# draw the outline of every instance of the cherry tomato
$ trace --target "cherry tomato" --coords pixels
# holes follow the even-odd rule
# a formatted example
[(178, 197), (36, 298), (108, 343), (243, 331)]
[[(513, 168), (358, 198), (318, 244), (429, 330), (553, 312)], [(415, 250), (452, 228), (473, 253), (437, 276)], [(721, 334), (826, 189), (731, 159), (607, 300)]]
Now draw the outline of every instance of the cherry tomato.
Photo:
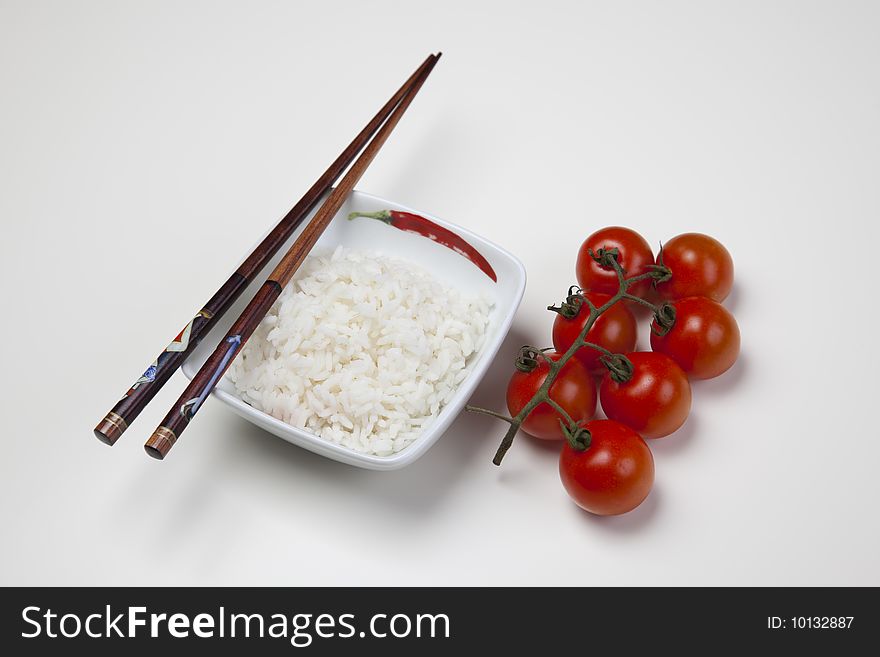
[(664, 244), (658, 257), (658, 264), (662, 264), (670, 270), (672, 275), (669, 280), (656, 284), (656, 289), (662, 298), (671, 300), (693, 296), (703, 296), (719, 302), (723, 301), (728, 295), (733, 285), (733, 260), (725, 247), (712, 237), (698, 233), (686, 233), (675, 237)]
[[(550, 389), (550, 398), (561, 406), (576, 423), (580, 424), (589, 420), (594, 416), (597, 403), (596, 387), (592, 377), (584, 366), (576, 358), (572, 358), (564, 365)], [(537, 367), (530, 372), (515, 371), (510, 380), (507, 391), (507, 405), (512, 416), (516, 416), (531, 399), (543, 383), (549, 372), (549, 368), (545, 360), (539, 356)], [(544, 401), (528, 415), (522, 425), (522, 430), (535, 437), (547, 440), (557, 440), (565, 438), (559, 422), (564, 417)], [(560, 354), (553, 352), (544, 352), (552, 360), (558, 360)]]
[(636, 352), (625, 354), (633, 366), (632, 377), (626, 382), (616, 382), (609, 371), (602, 380), (600, 387), (600, 403), (608, 418), (622, 423), (630, 427), (646, 438), (660, 438), (671, 434), (683, 425), (688, 416), (691, 406), (691, 388), (686, 374), (673, 359), (661, 353)]
[[(586, 340), (604, 347), (614, 353), (625, 353), (634, 350), (637, 340), (637, 325), (634, 315), (625, 304), (618, 302), (598, 317), (586, 336)], [(566, 352), (578, 337), (589, 317), (589, 307), (585, 302), (576, 317), (569, 319), (558, 313), (554, 323), (552, 333), (553, 345), (557, 352), (562, 353)], [(606, 370), (599, 360), (602, 352), (589, 348), (580, 348), (575, 355), (593, 375), (603, 374)], [(588, 292), (583, 295), (592, 302), (598, 309), (610, 299), (610, 295)]]
[(674, 323), (665, 335), (658, 335), (657, 319), (652, 323), (651, 346), (653, 351), (663, 353), (674, 359), (690, 377), (696, 379), (706, 379), (718, 376), (731, 367), (737, 359), (740, 348), (740, 332), (733, 315), (720, 304), (705, 297), (689, 297), (671, 302), (676, 314)]
[[(620, 227), (608, 227), (596, 231), (585, 240), (579, 250), (576, 267), (576, 274), (579, 285), (583, 290), (613, 295), (618, 291), (619, 284), (615, 271), (611, 268), (605, 268), (593, 259), (589, 252), (597, 253), (600, 248), (608, 249), (617, 248), (619, 252), (618, 259), (627, 277), (639, 275), (647, 272), (654, 263), (654, 257), (649, 244), (640, 234), (628, 228)], [(644, 296), (653, 283), (647, 279), (629, 287), (629, 292), (637, 296)]]
[(590, 434), (590, 443), (586, 450), (578, 451), (566, 441), (561, 451), (559, 463), (560, 478), (568, 494), (582, 509), (598, 515), (614, 515), (627, 512), (637, 507), (649, 495), (654, 479), (654, 464), (652, 454), (645, 441), (633, 429), (613, 420), (595, 420), (584, 425)]

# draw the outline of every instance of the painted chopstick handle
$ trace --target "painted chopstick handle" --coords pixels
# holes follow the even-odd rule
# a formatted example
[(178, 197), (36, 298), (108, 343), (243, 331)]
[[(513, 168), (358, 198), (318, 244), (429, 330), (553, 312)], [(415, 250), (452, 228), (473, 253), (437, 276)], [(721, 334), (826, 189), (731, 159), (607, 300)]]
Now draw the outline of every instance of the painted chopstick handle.
[(129, 389), (99, 424), (94, 429), (95, 436), (103, 442), (112, 446), (176, 370), (180, 367), (216, 322), (247, 286), (247, 280), (236, 271), (221, 287), (198, 314), (184, 327)]
[(281, 286), (273, 280), (267, 280), (193, 379), (145, 445), (145, 451), (154, 458), (163, 459), (180, 438), (181, 435), (236, 356), (253, 333), (281, 292)]

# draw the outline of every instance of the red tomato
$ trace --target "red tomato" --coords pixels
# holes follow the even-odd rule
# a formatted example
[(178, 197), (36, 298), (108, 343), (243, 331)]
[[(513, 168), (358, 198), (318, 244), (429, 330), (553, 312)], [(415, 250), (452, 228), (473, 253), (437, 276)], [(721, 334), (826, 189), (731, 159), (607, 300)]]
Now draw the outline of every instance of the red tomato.
[[(608, 249), (615, 248), (619, 250), (618, 260), (628, 277), (639, 275), (647, 272), (654, 261), (652, 250), (646, 240), (635, 231), (622, 227), (609, 227), (598, 230), (588, 237), (581, 246), (578, 255), (576, 267), (576, 274), (579, 285), (584, 290), (613, 295), (617, 292), (619, 286), (617, 276), (613, 269), (603, 267), (591, 257), (590, 252), (597, 253), (600, 248)], [(637, 296), (643, 296), (652, 286), (649, 278), (630, 287), (629, 292)]]
[(651, 452), (644, 440), (631, 428), (612, 420), (595, 420), (584, 425), (590, 433), (590, 443), (586, 450), (578, 451), (566, 441), (561, 451), (559, 463), (560, 477), (567, 492), (577, 505), (585, 510), (598, 515), (614, 515), (627, 512), (637, 507), (649, 495), (654, 479), (654, 464)]
[[(576, 358), (572, 358), (561, 369), (549, 392), (550, 398), (561, 406), (576, 423), (580, 424), (589, 420), (594, 416), (597, 403), (597, 397), (595, 383), (587, 370)], [(507, 391), (507, 404), (511, 415), (516, 416), (532, 398), (546, 379), (549, 369), (545, 360), (539, 356), (537, 368), (528, 373), (516, 370), (510, 380)], [(556, 440), (565, 438), (559, 422), (564, 417), (544, 401), (528, 415), (521, 427), (527, 433), (535, 437), (547, 440)], [(560, 354), (553, 352), (544, 352), (552, 360), (558, 360)]]
[(691, 388), (686, 374), (670, 357), (660, 353), (643, 352), (625, 354), (633, 366), (632, 378), (625, 382), (616, 382), (610, 372), (606, 373), (600, 384), (600, 403), (608, 418), (622, 423), (630, 427), (646, 438), (660, 438), (671, 434), (683, 425), (688, 416), (691, 406)]
[(664, 244), (658, 257), (658, 263), (668, 268), (673, 276), (667, 281), (656, 284), (656, 289), (662, 298), (671, 300), (694, 296), (703, 296), (719, 302), (723, 301), (728, 295), (733, 285), (733, 260), (725, 247), (712, 237), (698, 233), (686, 233), (675, 237)]
[[(624, 353), (634, 350), (637, 339), (637, 325), (634, 315), (625, 304), (618, 302), (598, 317), (586, 336), (586, 340), (604, 347), (614, 353)], [(555, 350), (560, 353), (565, 353), (575, 341), (589, 318), (589, 307), (585, 302), (575, 318), (569, 319), (558, 313), (553, 325), (552, 338)], [(599, 360), (602, 353), (594, 349), (582, 348), (576, 352), (576, 356), (592, 374), (603, 374), (606, 370)], [(583, 294), (598, 308), (605, 304), (611, 297), (605, 294), (589, 292)]]
[(676, 313), (675, 322), (665, 335), (657, 335), (659, 328), (655, 319), (652, 325), (651, 346), (653, 351), (663, 353), (674, 359), (691, 378), (706, 379), (718, 376), (731, 367), (737, 359), (740, 348), (740, 332), (733, 315), (720, 304), (705, 297), (690, 297), (670, 302)]

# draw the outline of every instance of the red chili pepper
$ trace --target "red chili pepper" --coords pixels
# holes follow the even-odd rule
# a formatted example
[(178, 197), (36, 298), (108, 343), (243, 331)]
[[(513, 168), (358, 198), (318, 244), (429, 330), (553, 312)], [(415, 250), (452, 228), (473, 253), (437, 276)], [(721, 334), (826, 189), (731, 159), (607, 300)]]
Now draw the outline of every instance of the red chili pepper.
[(491, 265), (477, 250), (460, 236), (446, 228), (424, 217), (410, 213), (391, 210), (384, 210), (372, 213), (354, 212), (349, 215), (349, 220), (359, 217), (365, 217), (377, 219), (403, 231), (410, 232), (426, 237), (452, 250), (468, 259), (490, 277), (493, 281), (497, 282), (497, 277)]

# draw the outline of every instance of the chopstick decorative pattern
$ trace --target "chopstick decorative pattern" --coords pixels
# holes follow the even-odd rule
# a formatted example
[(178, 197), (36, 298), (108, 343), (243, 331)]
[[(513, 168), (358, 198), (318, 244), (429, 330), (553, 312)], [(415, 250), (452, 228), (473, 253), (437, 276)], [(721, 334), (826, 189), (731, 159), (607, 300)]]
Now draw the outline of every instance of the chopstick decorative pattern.
[(226, 352), (220, 362), (217, 369), (208, 384), (199, 396), (189, 400), (182, 405), (180, 412), (189, 420), (193, 417), (217, 382), (222, 374), (228, 367), (235, 354), (242, 343), (242, 336), (237, 334), (226, 338), (223, 342), (225, 343)]
[(176, 443), (231, 362), (250, 337), (338, 211), (403, 115), (427, 78), (440, 55), (433, 56), (391, 114), (300, 235), (210, 356), (145, 445), (146, 453), (162, 460)]
[(113, 445), (173, 374), (190, 355), (203, 338), (232, 305), (314, 208), (398, 105), (429, 66), (433, 66), (436, 57), (431, 54), (379, 111), (297, 203), (281, 220), (218, 290), (198, 313), (134, 383), (94, 430), (96, 438), (109, 445)]
[[(167, 363), (174, 353), (184, 353), (189, 349), (190, 345), (195, 346), (214, 315), (209, 309), (203, 308), (182, 330), (125, 394), (124, 398), (130, 396), (141, 386), (155, 381), (160, 370), (167, 370)], [(192, 341), (194, 331), (197, 337)]]

